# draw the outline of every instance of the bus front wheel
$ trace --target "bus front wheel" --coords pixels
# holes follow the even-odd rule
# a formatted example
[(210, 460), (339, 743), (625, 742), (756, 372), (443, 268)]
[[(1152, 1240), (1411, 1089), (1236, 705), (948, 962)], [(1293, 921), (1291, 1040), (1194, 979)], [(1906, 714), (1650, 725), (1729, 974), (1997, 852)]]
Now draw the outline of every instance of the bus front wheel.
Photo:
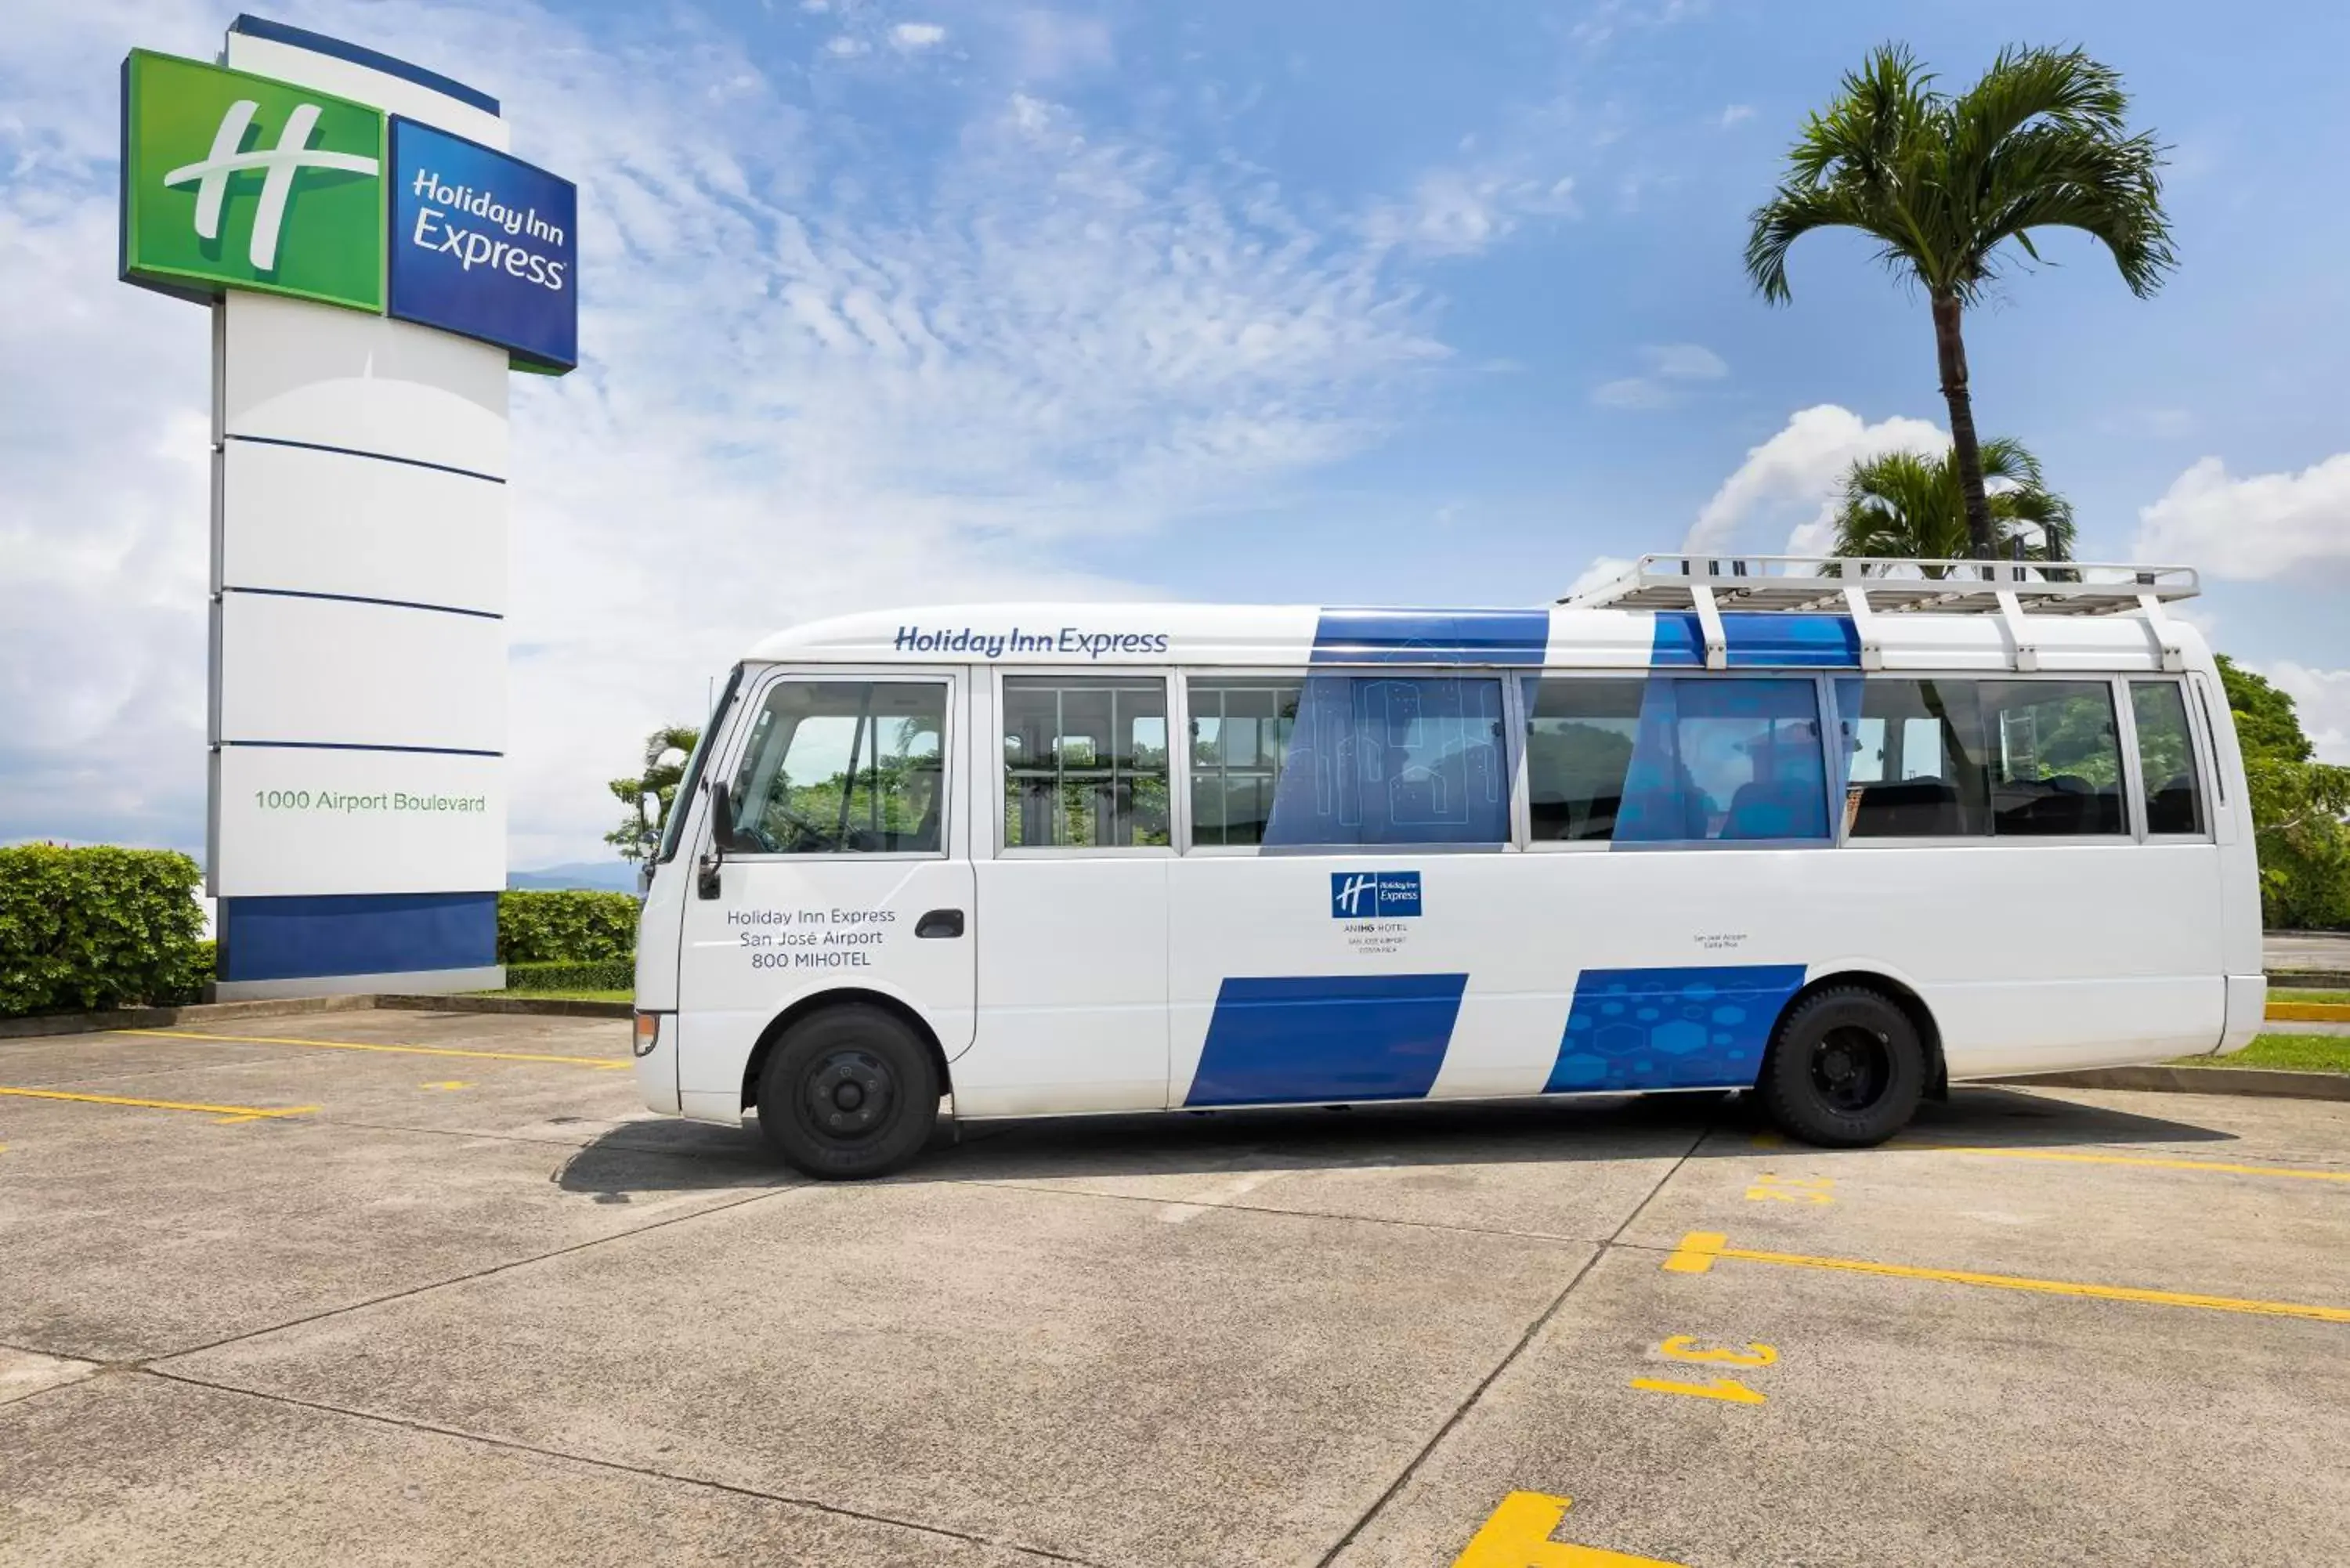
[(1764, 1108), (1774, 1123), (1790, 1136), (1824, 1147), (1858, 1147), (1879, 1144), (1908, 1124), (1926, 1086), (1927, 1054), (1916, 1026), (1902, 1010), (1877, 991), (1856, 986), (1834, 986), (1805, 997), (1783, 1019), (1765, 1058), (1756, 1088)]
[(792, 1025), (774, 1047), (760, 1078), (756, 1103), (764, 1139), (791, 1166), (820, 1180), (879, 1177), (903, 1167), (922, 1150), (935, 1127), (941, 1091), (931, 1054), (904, 1022), (877, 1006), (845, 1004), (826, 1009)]

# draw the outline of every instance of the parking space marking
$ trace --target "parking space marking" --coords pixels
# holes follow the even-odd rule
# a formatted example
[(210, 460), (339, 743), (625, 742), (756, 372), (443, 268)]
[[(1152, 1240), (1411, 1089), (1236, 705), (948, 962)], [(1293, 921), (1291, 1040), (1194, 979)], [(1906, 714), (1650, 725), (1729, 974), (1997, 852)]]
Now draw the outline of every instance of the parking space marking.
[(1775, 1265), (1964, 1284), (1973, 1286), (2331, 1322), (2350, 1323), (2350, 1308), (2334, 1307), (2022, 1277), (1733, 1248), (1722, 1233), (1690, 1232), (1661, 1266), (1669, 1272), (1707, 1273), (1718, 1259), (1730, 1259)]
[(256, 1044), (336, 1050), (525, 1062), (580, 1066), (607, 1071), (626, 1070), (632, 1064), (626, 1059), (372, 1043), (341, 1042), (294, 1038), (227, 1035), (156, 1029), (129, 1029), (109, 1032), (120, 1034), (213, 1043)]
[(2350, 1171), (2317, 1170), (2287, 1167), (2262, 1166), (2146, 1156), (2110, 1155), (2052, 1149), (1928, 1144), (1890, 1145), (1891, 1148), (2075, 1163), (2152, 1168), (2350, 1183)]
[(1822, 1205), (1835, 1202), (1829, 1189), (1835, 1186), (1835, 1179), (1823, 1177), (1783, 1177), (1763, 1172), (1745, 1192), (1745, 1199), (1755, 1201), (1772, 1200)]
[[(1772, 1366), (1779, 1359), (1776, 1348), (1764, 1343), (1750, 1342), (1743, 1351), (1723, 1347), (1703, 1346), (1693, 1335), (1679, 1334), (1667, 1337), (1654, 1348), (1669, 1360), (1703, 1365), (1729, 1366), (1751, 1369)], [(1714, 1399), (1739, 1404), (1762, 1404), (1766, 1396), (1735, 1379), (1724, 1376), (1700, 1383), (1647, 1377), (1631, 1378), (1629, 1386), (1640, 1390)]]
[(421, 1087), (430, 1090), (443, 1091), (459, 1091), (467, 1089), (473, 1086), (468, 1081), (452, 1080), (429, 1081), (421, 1084)]
[(185, 1112), (213, 1114), (223, 1125), (304, 1115), (317, 1110), (314, 1106), (270, 1108), (178, 1102), (40, 1089), (0, 1086), (0, 1096)]
[(1505, 1497), (1455, 1561), (1451, 1568), (1683, 1568), (1679, 1563), (1551, 1540), (1572, 1504), (1568, 1498), (1527, 1491), (1513, 1491)]

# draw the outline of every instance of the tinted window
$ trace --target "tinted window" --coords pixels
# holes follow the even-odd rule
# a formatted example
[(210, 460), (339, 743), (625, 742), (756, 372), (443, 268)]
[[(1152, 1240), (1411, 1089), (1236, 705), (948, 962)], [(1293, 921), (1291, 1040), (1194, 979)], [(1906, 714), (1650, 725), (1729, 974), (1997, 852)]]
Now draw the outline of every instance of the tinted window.
[(1874, 679), (1836, 682), (1846, 744), (1845, 807), (1848, 834), (1855, 837), (1981, 836), (1990, 831), (1989, 788), (1976, 685), (1974, 681)]
[(2199, 835), (2207, 830), (2201, 808), (2197, 763), (2181, 688), (2174, 681), (2133, 681), (2130, 687), (2142, 783), (2146, 793), (2147, 833)]
[(1646, 681), (1635, 747), (1614, 836), (1619, 841), (1756, 840), (1824, 838), (1828, 836), (1825, 767), (1815, 686), (1808, 680), (1652, 677)]
[(1272, 810), (1258, 831), (1268, 846), (1334, 846), (1420, 844), (1500, 845), (1509, 837), (1509, 781), (1502, 712), (1502, 686), (1497, 679), (1336, 674), (1315, 674), (1298, 684), (1286, 740), (1273, 769)]
[(942, 742), (948, 687), (944, 683), (854, 681), (828, 682), (783, 681), (771, 689), (755, 721), (733, 784), (735, 839), (748, 851), (785, 854), (937, 852), (941, 847)]
[(2104, 681), (1984, 681), (1978, 684), (1986, 742), (1994, 834), (2004, 836), (2121, 834), (2126, 831), (2118, 742), (2110, 684)]
[(1532, 837), (1538, 841), (1596, 841), (1613, 836), (1638, 732), (1645, 680), (1541, 678), (1524, 682), (1527, 719), (1526, 753)]
[(1003, 680), (1004, 845), (1008, 847), (1166, 846), (1170, 842), (1166, 686), (1164, 680), (1018, 677)]
[(1206, 845), (1256, 845), (1263, 843), (1273, 815), (1275, 791), (1295, 727), (1303, 681), (1294, 680), (1191, 681), (1188, 689), (1191, 736), (1191, 782), (1193, 843)]

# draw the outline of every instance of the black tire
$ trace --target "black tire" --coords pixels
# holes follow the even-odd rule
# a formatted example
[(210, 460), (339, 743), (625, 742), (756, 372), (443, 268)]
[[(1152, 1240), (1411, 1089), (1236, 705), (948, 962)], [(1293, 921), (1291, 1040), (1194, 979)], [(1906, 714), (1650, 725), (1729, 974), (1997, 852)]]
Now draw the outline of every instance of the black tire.
[(1755, 1090), (1768, 1116), (1787, 1135), (1809, 1143), (1828, 1147), (1860, 1147), (1879, 1144), (1908, 1125), (1927, 1085), (1927, 1054), (1917, 1027), (1902, 1010), (1877, 992), (1856, 985), (1825, 988), (1803, 999), (1781, 1020), (1762, 1064)]
[(900, 1168), (923, 1150), (936, 1125), (941, 1090), (936, 1067), (926, 1045), (905, 1023), (882, 1008), (852, 1003), (826, 1009), (791, 1026), (773, 1048), (758, 1081), (757, 1104), (763, 1138), (792, 1167), (817, 1179), (852, 1179), (880, 1176)]

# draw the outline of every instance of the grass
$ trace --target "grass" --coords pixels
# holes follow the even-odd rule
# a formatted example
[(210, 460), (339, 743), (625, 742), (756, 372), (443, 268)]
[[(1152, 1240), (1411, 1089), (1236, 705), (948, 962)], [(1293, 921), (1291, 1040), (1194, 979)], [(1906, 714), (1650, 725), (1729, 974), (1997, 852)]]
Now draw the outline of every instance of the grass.
[(2350, 991), (2306, 989), (2272, 984), (2266, 993), (2268, 1002), (2304, 1002), (2335, 1004), (2350, 1004)]
[(2175, 1064), (2187, 1066), (2257, 1068), (2350, 1075), (2350, 1036), (2294, 1033), (2261, 1033), (2244, 1051), (2222, 1057), (2199, 1056), (2179, 1059)]

